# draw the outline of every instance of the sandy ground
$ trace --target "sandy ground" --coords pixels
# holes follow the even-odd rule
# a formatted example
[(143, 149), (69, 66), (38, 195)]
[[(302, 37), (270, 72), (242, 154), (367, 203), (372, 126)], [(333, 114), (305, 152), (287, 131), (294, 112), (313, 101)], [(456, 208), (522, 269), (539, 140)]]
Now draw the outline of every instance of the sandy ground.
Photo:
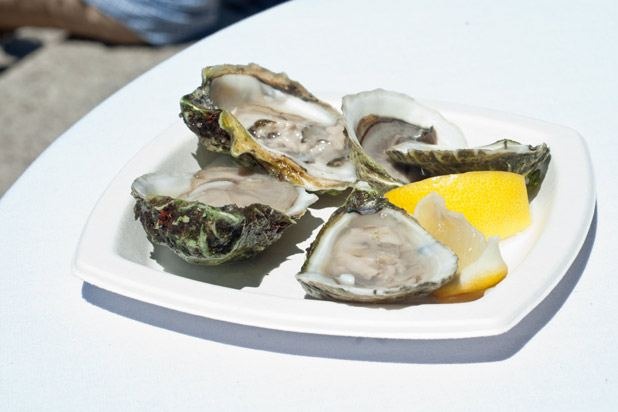
[(23, 28), (10, 36), (4, 35), (1, 40), (0, 61), (0, 197), (38, 155), (56, 138), (108, 96), (148, 69), (182, 49), (186, 45), (178, 45), (160, 48), (119, 46), (109, 46), (93, 41), (68, 39), (62, 30)]

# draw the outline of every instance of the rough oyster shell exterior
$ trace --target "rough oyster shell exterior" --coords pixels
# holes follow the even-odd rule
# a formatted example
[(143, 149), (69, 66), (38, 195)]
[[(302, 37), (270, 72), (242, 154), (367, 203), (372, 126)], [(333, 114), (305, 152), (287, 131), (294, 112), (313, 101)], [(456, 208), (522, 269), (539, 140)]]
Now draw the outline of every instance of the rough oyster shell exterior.
[(525, 177), (529, 201), (533, 199), (538, 193), (547, 171), (551, 158), (550, 150), (546, 144), (542, 144), (535, 146), (522, 144), (514, 140), (502, 139), (491, 144), (474, 148), (448, 149), (420, 143), (405, 143), (394, 147), (387, 151), (388, 156), (396, 162), (420, 167), (426, 177), (484, 170), (506, 171), (520, 174)]
[(171, 196), (147, 192), (144, 188), (148, 186), (147, 180), (161, 176), (167, 178), (171, 175), (157, 174), (147, 174), (134, 181), (131, 192), (136, 201), (134, 208), (135, 219), (141, 222), (149, 240), (154, 244), (167, 246), (182, 259), (190, 263), (206, 265), (218, 265), (226, 262), (246, 259), (262, 251), (279, 239), (286, 228), (295, 223), (302, 217), (309, 205), (318, 199), (315, 195), (306, 193), (300, 188), (298, 203), (290, 215), (277, 210), (268, 205), (256, 203), (241, 207), (231, 204), (218, 207), (209, 205), (196, 200), (186, 200)]

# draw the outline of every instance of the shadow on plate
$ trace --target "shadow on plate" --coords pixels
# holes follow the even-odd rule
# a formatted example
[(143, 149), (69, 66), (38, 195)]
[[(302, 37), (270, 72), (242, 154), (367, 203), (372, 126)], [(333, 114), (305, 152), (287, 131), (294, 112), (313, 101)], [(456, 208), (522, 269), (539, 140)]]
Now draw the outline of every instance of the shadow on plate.
[(597, 220), (597, 207), (585, 241), (576, 258), (561, 280), (545, 299), (519, 323), (506, 333), (495, 336), (473, 338), (426, 340), (407, 339), (403, 340), (331, 336), (289, 332), (239, 325), (188, 314), (146, 303), (107, 291), (87, 283), (83, 284), (82, 295), (86, 301), (117, 314), (162, 328), (220, 343), (255, 349), (296, 355), (367, 361), (429, 364), (452, 363), (491, 362), (507, 359), (516, 353), (542, 328), (548, 323), (565, 302), (580, 278), (585, 268), (595, 240)]
[(198, 164), (200, 169), (206, 168), (206, 167), (211, 165), (215, 160), (221, 157), (227, 158), (227, 156), (212, 152), (209, 151), (202, 145), (197, 142), (195, 152), (191, 154), (194, 159)]
[(246, 287), (258, 287), (265, 276), (285, 261), (292, 255), (303, 251), (297, 245), (309, 237), (315, 228), (322, 224), (323, 220), (315, 217), (308, 213), (297, 223), (287, 228), (283, 233), (281, 238), (262, 253), (246, 261), (234, 262), (218, 266), (202, 266), (189, 264), (178, 257), (167, 247), (155, 245), (151, 256), (166, 272), (191, 279), (215, 285), (238, 289)]

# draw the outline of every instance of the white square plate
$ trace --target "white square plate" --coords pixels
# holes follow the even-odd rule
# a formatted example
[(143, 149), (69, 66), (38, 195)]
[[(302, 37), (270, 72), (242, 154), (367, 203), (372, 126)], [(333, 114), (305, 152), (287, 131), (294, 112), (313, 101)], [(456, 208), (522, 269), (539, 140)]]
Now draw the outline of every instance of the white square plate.
[(508, 331), (537, 305), (561, 279), (581, 248), (593, 215), (595, 197), (591, 164), (587, 148), (578, 133), (568, 128), (509, 114), (446, 103), (429, 102), (462, 129), (470, 146), (486, 144), (501, 138), (509, 138), (530, 144), (548, 143), (552, 154), (549, 170), (540, 192), (531, 204), (533, 223), (525, 232), (501, 242), (501, 250), (509, 268), (507, 277), (478, 300), (463, 303), (410, 305), (355, 305), (308, 299), (294, 277), (304, 261), (304, 252), (317, 232), (319, 225), (326, 220), (342, 197), (321, 200), (298, 224), (288, 229), (280, 240), (259, 256), (248, 261), (213, 267), (194, 266), (184, 263), (164, 247), (153, 247), (147, 240), (139, 222), (133, 219), (133, 199), (130, 195), (131, 182), (138, 176), (153, 171), (196, 171), (199, 167), (195, 157), (197, 139), (179, 120), (145, 147), (121, 170), (98, 202), (84, 229), (74, 261), (74, 272), (84, 280), (99, 287), (146, 302), (201, 316), (243, 324), (281, 330), (335, 335), (419, 339), (456, 338), (495, 335)]

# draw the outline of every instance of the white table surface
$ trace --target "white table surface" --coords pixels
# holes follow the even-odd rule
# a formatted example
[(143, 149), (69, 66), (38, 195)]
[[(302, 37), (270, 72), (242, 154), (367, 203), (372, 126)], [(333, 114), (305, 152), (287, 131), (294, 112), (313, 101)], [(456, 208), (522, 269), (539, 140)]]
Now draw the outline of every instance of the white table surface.
[[(0, 410), (131, 410), (135, 409), (264, 410), (367, 410), (373, 408), (475, 410), (610, 410), (618, 405), (618, 286), (616, 270), (618, 122), (618, 7), (613, 0), (592, 2), (523, 0), (504, 2), (470, 0), (465, 2), (435, 1), (364, 2), (354, 1), (300, 1), (282, 5), (213, 35), (147, 73), (110, 98), (60, 137), (24, 174), (0, 202), (0, 249), (2, 256), (0, 299)], [(597, 210), (586, 243), (560, 285), (521, 323), (503, 336), (448, 341), (385, 340), (298, 334), (241, 326), (185, 314), (135, 301), (83, 283), (71, 274), (71, 260), (83, 226), (96, 201), (115, 174), (143, 146), (177, 117), (179, 95), (195, 89), (201, 66), (226, 62), (245, 63), (253, 61), (291, 75), (312, 90), (357, 91), (378, 87), (396, 89), (415, 96), (497, 109), (573, 127), (588, 140), (597, 182)]]

